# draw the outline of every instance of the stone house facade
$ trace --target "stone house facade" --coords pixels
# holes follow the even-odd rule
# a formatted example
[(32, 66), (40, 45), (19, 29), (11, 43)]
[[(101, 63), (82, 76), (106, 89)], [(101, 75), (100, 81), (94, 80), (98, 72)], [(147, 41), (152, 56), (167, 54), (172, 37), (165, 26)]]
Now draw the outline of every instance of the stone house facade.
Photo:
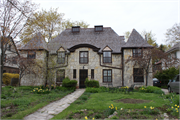
[[(34, 38), (19, 50), (24, 54), (28, 56), (29, 51), (35, 51), (35, 59), (41, 59), (45, 64), (45, 68), (47, 72), (42, 78), (36, 78), (35, 77), (36, 81), (34, 85), (43, 85), (47, 83), (50, 79), (47, 75), (51, 75), (51, 82), (55, 84), (61, 84), (62, 80), (66, 77), (68, 77), (72, 80), (77, 80), (77, 86), (81, 88), (85, 87), (84, 82), (86, 78), (96, 80), (100, 82), (100, 86), (108, 86), (109, 83), (113, 85), (114, 87), (119, 86), (130, 86), (133, 84), (146, 85), (146, 76), (142, 73), (136, 73), (142, 68), (134, 67), (132, 63), (126, 63), (125, 61), (131, 56), (142, 54), (141, 48), (152, 48), (142, 37), (134, 28), (127, 42), (124, 41), (124, 36), (119, 36), (111, 27), (96, 26), (93, 28), (81, 28), (78, 26), (65, 30), (55, 38), (46, 45), (45, 41), (39, 32), (35, 37), (39, 36), (40, 39)], [(32, 81), (25, 76), (21, 81), (21, 85), (29, 85)], [(148, 85), (152, 85), (152, 74), (149, 75)], [(35, 39), (38, 41), (34, 42)], [(152, 68), (149, 69), (152, 70)]]

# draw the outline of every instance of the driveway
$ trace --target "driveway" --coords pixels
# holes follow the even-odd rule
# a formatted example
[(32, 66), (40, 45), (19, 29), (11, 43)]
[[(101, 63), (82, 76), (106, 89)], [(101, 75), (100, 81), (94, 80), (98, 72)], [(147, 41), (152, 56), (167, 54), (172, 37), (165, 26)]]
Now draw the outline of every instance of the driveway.
[(166, 94), (170, 93), (168, 91), (168, 89), (160, 89)]

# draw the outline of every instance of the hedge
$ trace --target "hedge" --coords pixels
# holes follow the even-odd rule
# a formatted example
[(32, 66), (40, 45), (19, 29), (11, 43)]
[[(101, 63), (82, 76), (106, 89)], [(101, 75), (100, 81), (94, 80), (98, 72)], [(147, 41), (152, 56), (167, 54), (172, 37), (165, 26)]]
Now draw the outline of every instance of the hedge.
[(99, 88), (99, 81), (95, 80), (88, 80), (88, 78), (86, 78), (85, 82), (85, 86), (88, 87), (92, 87)]
[(7, 73), (3, 73), (3, 83), (7, 85), (9, 85), (11, 81), (11, 78), (19, 78), (19, 74)]

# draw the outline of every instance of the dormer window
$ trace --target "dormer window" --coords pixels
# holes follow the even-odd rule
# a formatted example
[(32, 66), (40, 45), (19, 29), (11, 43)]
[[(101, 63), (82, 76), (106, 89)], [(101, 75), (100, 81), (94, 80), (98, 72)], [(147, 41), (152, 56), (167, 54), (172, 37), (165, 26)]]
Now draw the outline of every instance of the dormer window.
[(112, 63), (112, 51), (110, 47), (106, 46), (103, 50), (103, 63)]
[(72, 32), (75, 33), (81, 32), (80, 31), (80, 26), (73, 26), (72, 28)]
[(102, 32), (103, 30), (103, 26), (101, 25), (99, 26), (95, 26), (95, 32)]

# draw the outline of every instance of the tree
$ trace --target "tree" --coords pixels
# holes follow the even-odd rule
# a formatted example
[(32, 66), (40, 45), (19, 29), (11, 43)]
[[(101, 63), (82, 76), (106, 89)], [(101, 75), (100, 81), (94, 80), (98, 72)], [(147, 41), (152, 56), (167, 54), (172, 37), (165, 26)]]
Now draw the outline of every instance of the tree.
[(28, 19), (30, 19), (30, 18), (32, 14), (36, 9), (36, 5), (32, 3), (31, 2), (26, 0), (22, 2), (21, 2), (18, 0), (2, 0), (1, 4), (0, 13), (1, 14), (0, 21), (1, 29), (0, 27), (1, 43), (1, 80), (2, 82), (2, 77), (4, 65), (5, 63), (3, 59), (4, 59), (5, 53), (7, 49), (7, 46), (9, 42), (13, 42), (13, 41), (19, 34), (23, 29), (25, 26)]
[(48, 11), (44, 10), (34, 13), (32, 19), (28, 20), (27, 25), (24, 30), (20, 36), (21, 40), (22, 38), (23, 43), (27, 43), (30, 39), (31, 40), (35, 33), (40, 32), (41, 32), (46, 41), (51, 41), (51, 39), (55, 37), (65, 29), (70, 27), (73, 26), (78, 25), (86, 28), (86, 27), (90, 26), (89, 25), (82, 21), (78, 22), (79, 21), (71, 22), (68, 18), (68, 20), (63, 19), (64, 15), (64, 13), (58, 13), (58, 8), (54, 9), (52, 8)]
[(63, 30), (69, 28), (71, 28), (73, 26), (80, 26), (82, 28), (86, 28), (90, 25), (86, 23), (83, 21), (78, 22), (80, 21), (72, 21), (69, 19), (67, 20), (64, 21), (62, 27), (63, 25)]
[(167, 45), (171, 45), (172, 46), (176, 43), (180, 41), (180, 22), (179, 24), (175, 23), (177, 24), (174, 24), (172, 28), (168, 29), (167, 30), (166, 34), (164, 35), (166, 35), (166, 39)]
[(127, 41), (130, 35), (130, 31), (127, 31), (123, 34), (125, 34), (125, 40)]

